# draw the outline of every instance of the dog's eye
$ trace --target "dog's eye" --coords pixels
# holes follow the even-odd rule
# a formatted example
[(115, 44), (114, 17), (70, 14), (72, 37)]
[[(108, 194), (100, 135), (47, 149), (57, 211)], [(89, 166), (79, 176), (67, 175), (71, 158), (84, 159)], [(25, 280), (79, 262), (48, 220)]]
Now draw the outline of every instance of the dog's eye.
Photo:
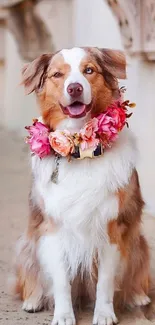
[(59, 78), (63, 76), (64, 75), (60, 72), (55, 72), (52, 76), (52, 77), (57, 78)]
[(94, 71), (93, 68), (89, 67), (87, 67), (84, 71), (85, 74), (93, 74)]

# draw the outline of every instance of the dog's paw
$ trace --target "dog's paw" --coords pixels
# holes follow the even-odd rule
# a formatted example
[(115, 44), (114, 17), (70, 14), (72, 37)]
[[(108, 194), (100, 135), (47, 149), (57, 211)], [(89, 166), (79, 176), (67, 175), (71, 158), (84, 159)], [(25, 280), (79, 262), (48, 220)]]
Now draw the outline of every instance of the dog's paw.
[(23, 310), (29, 313), (34, 313), (40, 311), (42, 308), (43, 307), (42, 302), (37, 300), (37, 301), (33, 298), (30, 297), (30, 298), (24, 301), (22, 306), (22, 310)]
[(117, 317), (115, 315), (113, 308), (113, 304), (111, 303), (109, 304), (103, 304), (102, 306), (102, 310), (98, 310), (96, 309), (94, 313), (93, 324), (94, 325), (110, 325), (117, 324), (118, 322)]
[(129, 304), (131, 308), (132, 307), (136, 307), (145, 306), (151, 303), (151, 299), (146, 295), (144, 294), (140, 295), (136, 294), (133, 298), (133, 301)]
[(75, 325), (76, 323), (75, 318), (73, 313), (63, 313), (58, 315), (54, 315), (54, 317), (51, 325)]

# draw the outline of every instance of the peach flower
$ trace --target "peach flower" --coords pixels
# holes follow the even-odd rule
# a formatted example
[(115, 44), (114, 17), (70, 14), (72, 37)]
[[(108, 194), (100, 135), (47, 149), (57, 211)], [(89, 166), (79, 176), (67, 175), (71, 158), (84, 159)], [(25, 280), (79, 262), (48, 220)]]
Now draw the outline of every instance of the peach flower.
[(50, 144), (54, 151), (55, 151), (59, 154), (65, 157), (71, 153), (73, 153), (74, 149), (74, 143), (71, 137), (70, 132), (66, 131), (61, 132), (63, 131), (56, 130), (56, 131), (50, 133), (49, 136), (49, 140)]
[(94, 118), (85, 124), (85, 126), (81, 129), (80, 134), (82, 140), (81, 143), (81, 149), (84, 150), (91, 148), (95, 150), (99, 142), (99, 139), (96, 138), (96, 133), (98, 130), (98, 122), (97, 118)]

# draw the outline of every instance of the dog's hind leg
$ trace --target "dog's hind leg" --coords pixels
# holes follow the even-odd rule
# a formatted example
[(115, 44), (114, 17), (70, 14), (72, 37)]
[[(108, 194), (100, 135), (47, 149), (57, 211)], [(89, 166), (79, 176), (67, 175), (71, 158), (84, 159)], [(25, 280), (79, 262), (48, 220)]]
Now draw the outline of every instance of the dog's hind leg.
[(17, 241), (16, 258), (14, 272), (13, 276), (9, 284), (11, 291), (15, 294), (20, 296), (21, 300), (23, 300), (23, 310), (30, 312), (40, 311), (43, 307), (43, 287), (41, 281), (40, 270), (38, 262), (36, 256), (36, 244), (35, 240), (31, 239), (25, 234)]

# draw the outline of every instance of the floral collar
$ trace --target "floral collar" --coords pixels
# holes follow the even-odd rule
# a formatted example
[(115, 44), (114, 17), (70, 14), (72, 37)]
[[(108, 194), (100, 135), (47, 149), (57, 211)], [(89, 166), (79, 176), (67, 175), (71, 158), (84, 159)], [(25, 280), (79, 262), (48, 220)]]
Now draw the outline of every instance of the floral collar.
[(126, 125), (128, 126), (127, 120), (133, 113), (128, 114), (127, 109), (135, 106), (135, 104), (128, 101), (122, 101), (120, 96), (120, 99), (111, 104), (104, 113), (94, 117), (86, 123), (82, 129), (77, 133), (72, 133), (67, 130), (60, 131), (62, 130), (51, 131), (47, 126), (35, 119), (32, 126), (24, 127), (29, 131), (29, 136), (26, 137), (26, 141), (30, 146), (31, 152), (41, 158), (45, 157), (52, 154), (56, 156), (68, 157), (69, 161), (71, 157), (82, 159), (87, 157), (91, 158), (102, 155), (105, 149), (111, 147), (118, 137), (119, 133), (124, 127)]

